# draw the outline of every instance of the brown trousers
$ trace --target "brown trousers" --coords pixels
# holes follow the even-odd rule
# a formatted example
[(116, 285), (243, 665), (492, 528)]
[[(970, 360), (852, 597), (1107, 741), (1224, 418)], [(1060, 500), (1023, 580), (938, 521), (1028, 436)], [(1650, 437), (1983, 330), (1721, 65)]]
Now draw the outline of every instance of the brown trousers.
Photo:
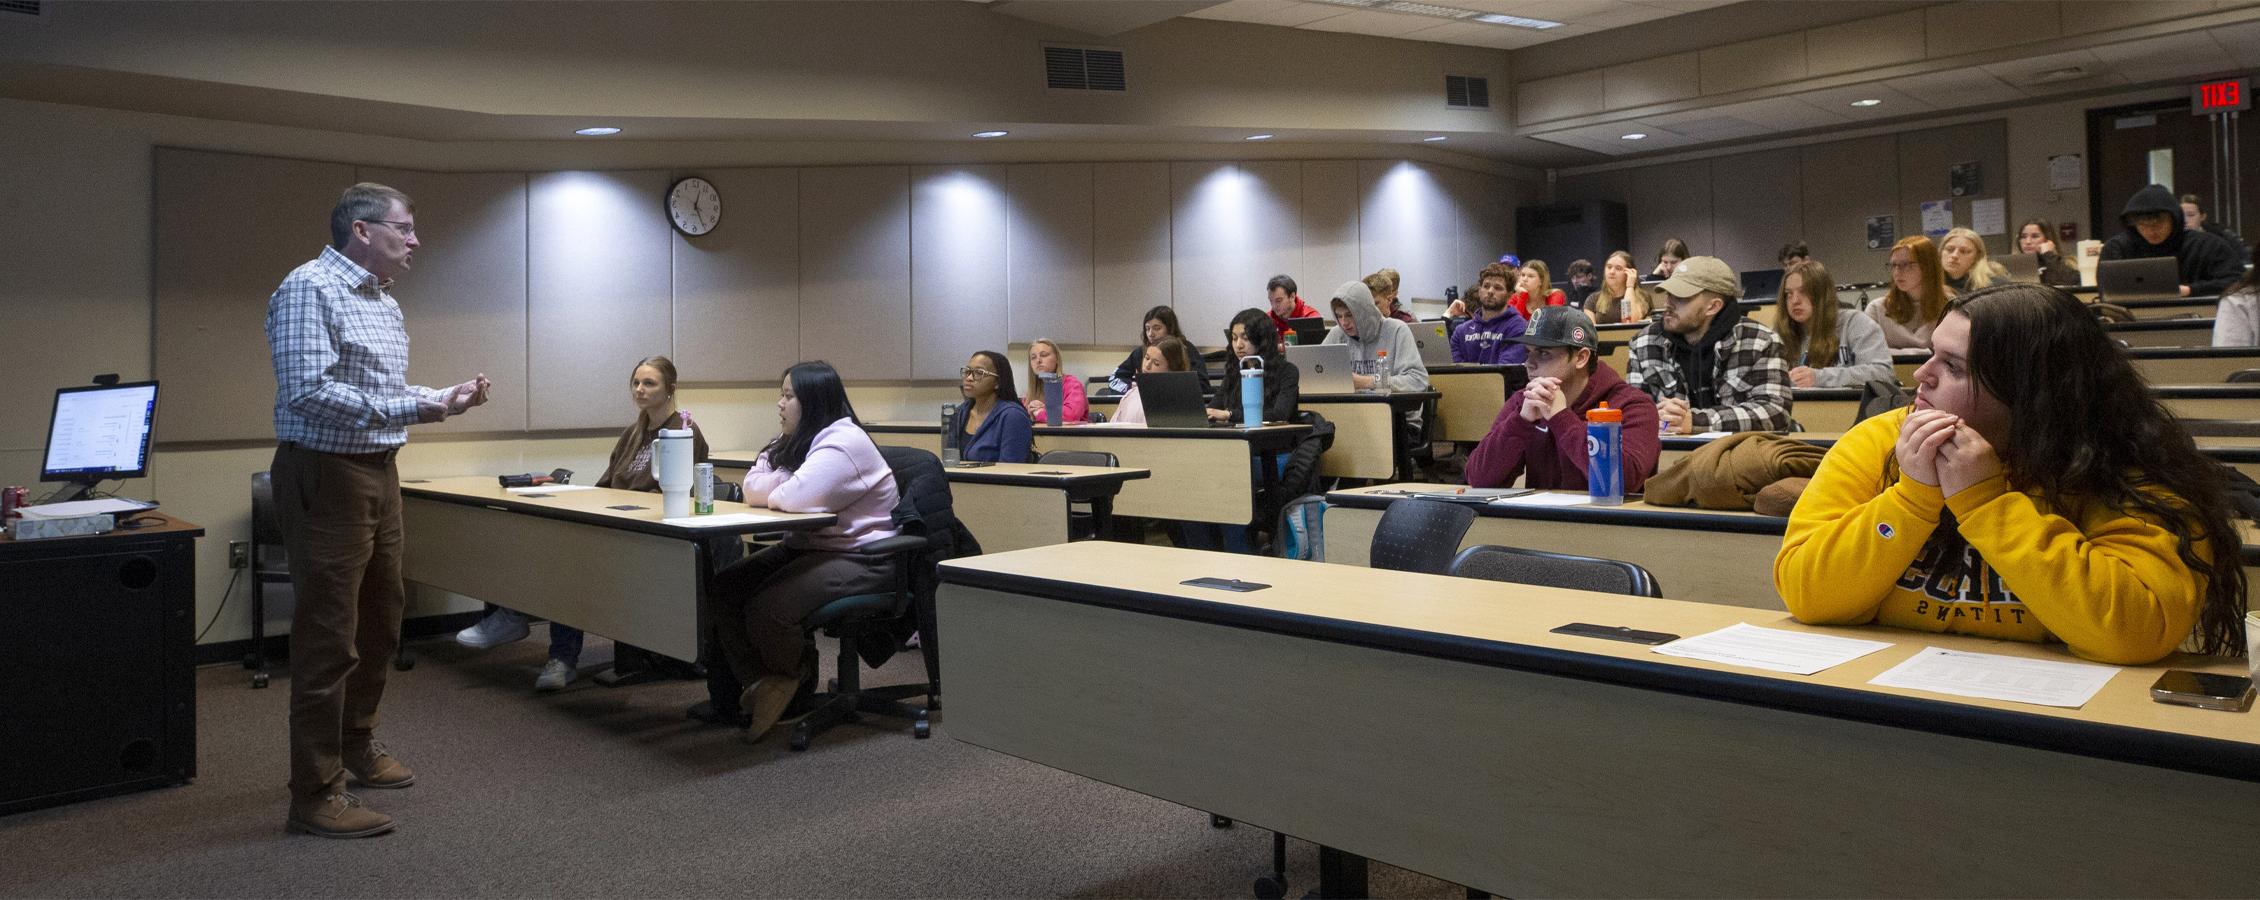
[(278, 448), (270, 471), (278, 517), (284, 532), (294, 593), (290, 654), (290, 786), (295, 798), (313, 798), (344, 787), (343, 752), (369, 742), (397, 642), (406, 600), (402, 577), (402, 506), (397, 472), (389, 454), (351, 456), (323, 453), (286, 444)]
[(812, 612), (837, 598), (886, 591), (895, 583), (895, 558), (801, 549), (776, 544), (717, 571), (707, 594), (705, 622), (709, 635), (743, 685), (765, 676), (800, 677), (805, 651), (812, 646), (800, 623)]

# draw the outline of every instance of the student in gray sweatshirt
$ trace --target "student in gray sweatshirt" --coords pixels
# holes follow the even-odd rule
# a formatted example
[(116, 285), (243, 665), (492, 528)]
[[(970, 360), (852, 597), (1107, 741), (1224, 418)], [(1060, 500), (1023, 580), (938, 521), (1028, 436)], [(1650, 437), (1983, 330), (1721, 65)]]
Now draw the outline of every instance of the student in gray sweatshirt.
[[(1330, 303), (1337, 324), (1326, 334), (1322, 344), (1348, 344), (1352, 353), (1353, 382), (1359, 390), (1375, 389), (1380, 378), (1387, 377), (1381, 388), (1392, 392), (1429, 390), (1429, 376), (1410, 326), (1382, 314), (1367, 286), (1358, 280), (1345, 283), (1335, 291)], [(1407, 413), (1407, 421), (1418, 426), (1421, 414), (1416, 410)], [(1380, 355), (1385, 351), (1387, 372), (1384, 376)]]

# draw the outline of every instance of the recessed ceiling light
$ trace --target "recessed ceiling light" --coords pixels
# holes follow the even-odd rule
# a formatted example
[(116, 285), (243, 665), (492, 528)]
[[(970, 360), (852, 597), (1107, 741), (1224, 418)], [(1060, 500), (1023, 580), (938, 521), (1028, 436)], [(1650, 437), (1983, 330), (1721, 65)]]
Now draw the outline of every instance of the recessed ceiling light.
[(1472, 16), (1472, 20), (1489, 24), (1504, 25), (1539, 30), (1559, 27), (1564, 23), (1516, 16), (1486, 13)]
[(1636, 141), (1645, 139), (1649, 136), (1646, 133), (1634, 132), (1622, 135), (1620, 139), (1630, 141)]
[(621, 129), (617, 127), (597, 126), (577, 129), (575, 134), (586, 136), (604, 136), (620, 133)]
[(1850, 106), (1863, 108), (1881, 105), (1882, 101), (1879, 99), (1868, 98), (1850, 102)]
[(1006, 136), (1009, 132), (998, 130), (985, 131), (977, 132), (972, 135), (975, 138), (983, 138), (981, 139), (996, 138)]
[(1447, 140), (1447, 136), (1439, 135), (1435, 135), (1422, 138), (1422, 142), (1441, 142)]
[(1252, 135), (1245, 138), (1246, 141), (1262, 141), (1271, 139), (1276, 136), (1272, 134), (1267, 133)]

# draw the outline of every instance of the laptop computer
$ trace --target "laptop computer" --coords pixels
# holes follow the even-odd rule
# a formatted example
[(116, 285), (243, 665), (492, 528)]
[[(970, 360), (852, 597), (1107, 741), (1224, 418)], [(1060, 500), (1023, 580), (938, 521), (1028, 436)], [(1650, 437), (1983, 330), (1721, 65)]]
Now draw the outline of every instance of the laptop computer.
[(1332, 394), (1355, 393), (1355, 387), (1351, 377), (1351, 350), (1347, 344), (1320, 344), (1307, 346), (1291, 346), (1286, 348), (1285, 359), (1297, 367), (1301, 394)]
[(1430, 368), (1452, 364), (1449, 342), (1450, 323), (1443, 321), (1421, 321), (1410, 325), (1423, 364)]
[(2125, 260), (2106, 260), (2098, 263), (2097, 276), (2101, 299), (2112, 302), (2180, 297), (2178, 259), (2168, 256)]
[(1287, 319), (1288, 324), (1295, 337), (1297, 345), (1316, 345), (1322, 342), (1327, 332), (1327, 327), (1322, 317), (1313, 316)]
[(1778, 299), (1785, 271), (1779, 268), (1750, 270), (1741, 273), (1740, 279), (1743, 290), (1741, 301), (1747, 303), (1768, 303)]
[(2020, 253), (2003, 255), (1995, 258), (2003, 267), (2007, 274), (2007, 281), (2025, 283), (2038, 283), (2041, 279), (2041, 271), (2037, 255)]
[(1203, 428), (1208, 426), (1205, 403), (1198, 376), (1191, 371), (1181, 372), (1160, 371), (1140, 373), (1137, 380), (1137, 389), (1148, 427)]

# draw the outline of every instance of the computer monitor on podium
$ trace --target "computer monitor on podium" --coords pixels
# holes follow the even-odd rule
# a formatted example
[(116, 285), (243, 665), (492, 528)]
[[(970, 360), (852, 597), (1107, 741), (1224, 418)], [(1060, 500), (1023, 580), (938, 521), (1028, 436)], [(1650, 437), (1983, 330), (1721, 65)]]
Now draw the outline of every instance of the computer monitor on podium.
[(146, 476), (158, 383), (153, 381), (105, 384), (57, 389), (41, 476), (43, 482), (68, 482), (56, 501), (84, 498), (100, 481)]

